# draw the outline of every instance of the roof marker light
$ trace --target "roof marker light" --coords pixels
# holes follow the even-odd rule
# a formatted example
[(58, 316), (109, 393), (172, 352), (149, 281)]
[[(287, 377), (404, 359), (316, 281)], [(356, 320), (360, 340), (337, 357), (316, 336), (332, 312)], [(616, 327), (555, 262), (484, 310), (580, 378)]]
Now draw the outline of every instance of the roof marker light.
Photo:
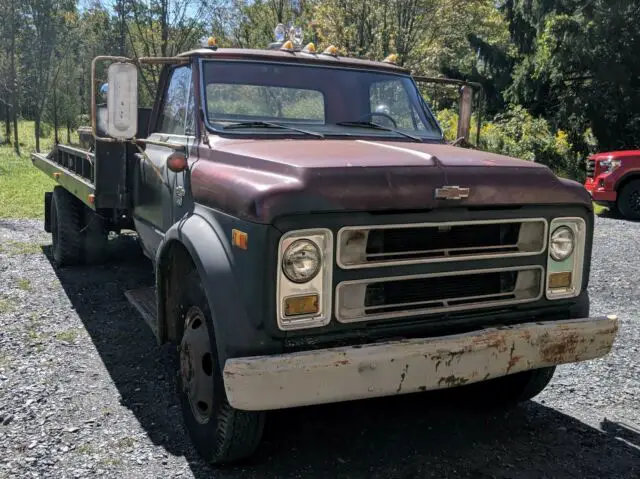
[(293, 42), (291, 40), (287, 40), (281, 47), (280, 50), (286, 51), (293, 52), (294, 50)]
[(339, 56), (338, 55), (338, 48), (333, 45), (331, 45), (325, 49), (322, 53), (323, 55), (327, 55), (335, 57)]
[(207, 39), (207, 47), (213, 50), (216, 50), (217, 48), (217, 41), (215, 37), (211, 36)]
[(398, 55), (396, 54), (390, 54), (382, 61), (386, 63), (396, 64), (397, 62)]
[(302, 52), (311, 54), (315, 54), (316, 52), (316, 48), (314, 44), (314, 43), (311, 42), (306, 45), (302, 51)]

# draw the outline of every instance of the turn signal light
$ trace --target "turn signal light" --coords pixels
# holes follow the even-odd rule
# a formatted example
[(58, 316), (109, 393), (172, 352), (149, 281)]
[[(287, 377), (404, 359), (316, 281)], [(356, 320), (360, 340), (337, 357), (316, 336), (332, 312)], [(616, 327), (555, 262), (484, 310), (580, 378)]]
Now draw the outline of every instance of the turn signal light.
[(572, 272), (562, 272), (560, 273), (553, 273), (549, 275), (549, 289), (553, 289), (568, 288), (572, 285)]
[(185, 171), (188, 167), (188, 162), (186, 157), (183, 153), (175, 152), (170, 155), (167, 160), (167, 167), (171, 172), (177, 173)]
[(319, 311), (318, 298), (317, 293), (312, 295), (298, 296), (285, 298), (284, 303), (285, 308), (284, 309), (285, 316), (294, 316), (310, 314), (314, 314)]

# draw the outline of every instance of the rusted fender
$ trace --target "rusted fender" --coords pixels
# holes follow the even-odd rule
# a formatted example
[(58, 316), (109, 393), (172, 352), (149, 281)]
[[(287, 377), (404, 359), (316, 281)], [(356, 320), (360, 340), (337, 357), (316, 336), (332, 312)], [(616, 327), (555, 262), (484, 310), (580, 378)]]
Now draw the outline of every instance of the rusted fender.
[(604, 356), (611, 350), (618, 328), (618, 319), (614, 316), (524, 324), (487, 329), (456, 335), (379, 343), (358, 347), (345, 347), (278, 355), (230, 359), (225, 363), (224, 380), (228, 400), (234, 408), (249, 410), (266, 410), (383, 396), (454, 387), (531, 369), (588, 360)]

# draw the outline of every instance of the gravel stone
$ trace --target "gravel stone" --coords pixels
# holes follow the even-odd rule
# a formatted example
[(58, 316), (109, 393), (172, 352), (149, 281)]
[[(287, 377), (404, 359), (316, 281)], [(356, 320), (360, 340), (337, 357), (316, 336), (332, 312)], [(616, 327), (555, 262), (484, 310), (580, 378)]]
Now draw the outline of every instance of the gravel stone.
[(550, 386), (534, 400), (508, 412), (480, 412), (471, 408), (450, 407), (451, 398), (464, 390), (404, 396), (274, 412), (269, 415), (263, 444), (251, 462), (213, 470), (199, 459), (186, 436), (175, 391), (176, 364), (168, 346), (159, 347), (147, 326), (123, 295), (124, 290), (154, 284), (150, 262), (141, 255), (134, 235), (111, 239), (109, 247), (115, 261), (99, 267), (52, 268), (49, 235), (43, 232), (41, 220), (0, 220), (0, 478), (54, 477), (59, 478), (117, 477), (138, 478), (406, 478), (422, 477), (455, 478), (640, 478), (640, 281), (640, 224), (597, 217), (590, 288), (593, 315), (618, 314), (622, 325), (613, 350), (606, 358), (560, 367)]

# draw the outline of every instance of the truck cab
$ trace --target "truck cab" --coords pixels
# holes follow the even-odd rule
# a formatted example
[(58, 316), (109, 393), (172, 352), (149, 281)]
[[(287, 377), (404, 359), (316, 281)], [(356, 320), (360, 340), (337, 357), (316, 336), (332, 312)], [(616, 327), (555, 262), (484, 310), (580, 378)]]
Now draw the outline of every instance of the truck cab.
[(640, 220), (640, 150), (626, 150), (622, 151), (603, 152), (592, 155), (586, 160), (586, 180), (584, 185), (596, 204), (606, 207), (612, 213), (634, 221)]
[(616, 316), (590, 317), (588, 289), (594, 221), (591, 197), (579, 183), (557, 177), (544, 165), (448, 144), (409, 72), (389, 59), (380, 62), (343, 57), (331, 46), (320, 52), (288, 41), (268, 50), (201, 48), (165, 60), (154, 107), (141, 128), (136, 102), (134, 60), (116, 58), (102, 127), (94, 114), (90, 149), (59, 145), (49, 155), (33, 154), (33, 163), (59, 182), (46, 200), (46, 229), (52, 232), (54, 256), (61, 267), (89, 261), (108, 231), (134, 228), (155, 270), (155, 287), (126, 293), (162, 343), (175, 343), (179, 357), (179, 393), (186, 427), (198, 453), (214, 464), (249, 457), (259, 444), (267, 410), (461, 387), (477, 387), (473, 397), (506, 406), (530, 399), (545, 389), (558, 365), (603, 357), (610, 351), (619, 325)]

